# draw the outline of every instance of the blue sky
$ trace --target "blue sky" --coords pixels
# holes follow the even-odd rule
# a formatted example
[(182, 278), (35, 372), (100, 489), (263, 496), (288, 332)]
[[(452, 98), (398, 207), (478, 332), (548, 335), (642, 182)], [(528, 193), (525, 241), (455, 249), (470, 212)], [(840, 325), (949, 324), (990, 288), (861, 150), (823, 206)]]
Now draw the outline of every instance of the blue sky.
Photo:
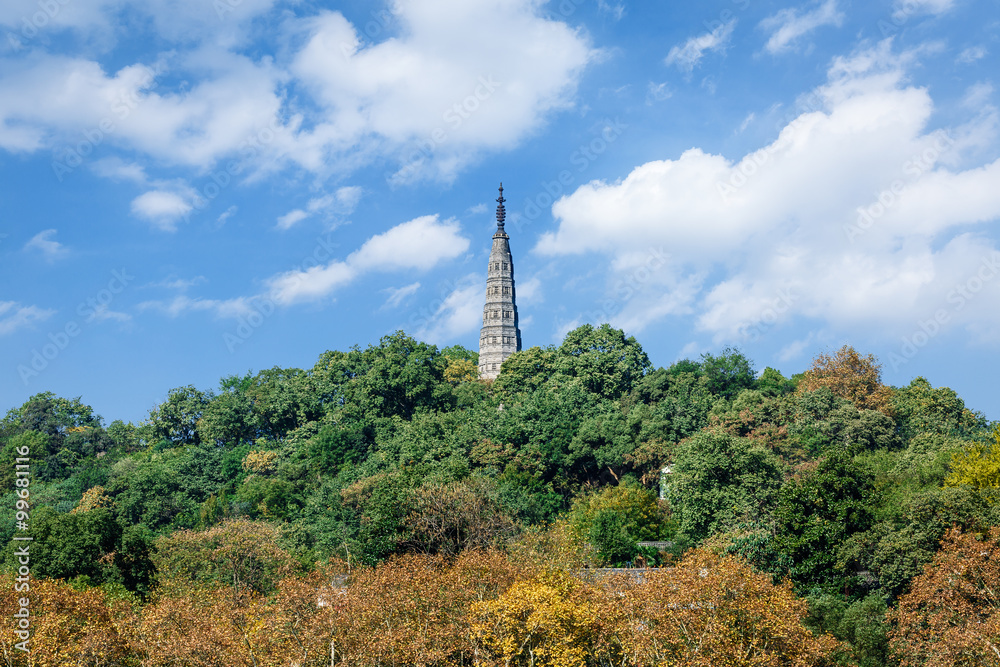
[(578, 324), (608, 321), (637, 337), (656, 366), (737, 345), (757, 364), (793, 374), (846, 342), (881, 359), (886, 382), (902, 386), (918, 375), (956, 390), (972, 408), (998, 419), (995, 384), (1000, 372), (1000, 172), (996, 76), (1000, 69), (1000, 13), (994, 0), (959, 0), (674, 3), (621, 0), (402, 0), (388, 3), (245, 0), (6, 0), (0, 14), (0, 410), (15, 407), (40, 390), (83, 399), (107, 419), (139, 420), (176, 385), (216, 388), (221, 377), (273, 367), (310, 367), (323, 350), (369, 345), (397, 328), (434, 344), (477, 347), (497, 184), (504, 183), (524, 345), (552, 345)]

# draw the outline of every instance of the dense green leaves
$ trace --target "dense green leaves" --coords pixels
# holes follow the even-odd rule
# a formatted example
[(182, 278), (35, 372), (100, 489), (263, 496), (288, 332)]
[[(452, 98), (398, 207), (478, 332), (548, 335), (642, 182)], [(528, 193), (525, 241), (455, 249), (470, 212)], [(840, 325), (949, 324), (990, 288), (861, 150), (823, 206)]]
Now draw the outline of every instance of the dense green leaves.
[(778, 462), (772, 453), (744, 438), (739, 438), (717, 430), (704, 430), (683, 443), (677, 448), (669, 481), (669, 502), (675, 513), (680, 530), (690, 539), (700, 540), (715, 532), (734, 528), (741, 523), (748, 524), (771, 513), (781, 482), (781, 470)]
[(980, 534), (1000, 522), (995, 439), (982, 415), (970, 411), (953, 391), (918, 378), (902, 389), (881, 385), (876, 359), (845, 348), (789, 380), (772, 367), (756, 377), (752, 361), (733, 348), (655, 369), (636, 339), (605, 324), (571, 330), (560, 345), (529, 348), (510, 357), (493, 383), (476, 378), (476, 353), (456, 345), (442, 350), (397, 332), (365, 348), (324, 352), (310, 369), (275, 368), (222, 378), (217, 391), (180, 386), (138, 424), (104, 421), (80, 400), (39, 393), (0, 420), (0, 480), (7, 492), (0, 507), (0, 538), (8, 542), (7, 569), (15, 527), (15, 458), (31, 460), (31, 518), (38, 574), (148, 593), (163, 580), (268, 593), (279, 572), (335, 558), (370, 565), (408, 551), (454, 556), (487, 545), (531, 552), (525, 544), (562, 544), (580, 564), (622, 564), (636, 561), (639, 541), (670, 540), (674, 554), (701, 544), (735, 555), (778, 582), (788, 576), (811, 604), (810, 624), (847, 641), (855, 652), (843, 664), (886, 664), (885, 615), (939, 551), (940, 540), (953, 525)]

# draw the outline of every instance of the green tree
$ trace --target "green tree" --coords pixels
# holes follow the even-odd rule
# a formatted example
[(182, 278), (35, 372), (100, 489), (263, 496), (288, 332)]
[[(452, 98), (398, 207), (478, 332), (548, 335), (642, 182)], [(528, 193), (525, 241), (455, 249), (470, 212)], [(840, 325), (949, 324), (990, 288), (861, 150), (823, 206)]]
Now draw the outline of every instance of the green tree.
[(652, 368), (648, 358), (634, 337), (626, 337), (622, 330), (612, 328), (606, 323), (596, 328), (589, 324), (585, 324), (567, 333), (562, 344), (557, 348), (556, 368), (559, 373), (580, 379), (583, 385), (588, 391), (608, 399), (616, 399), (628, 392)]
[(668, 499), (682, 533), (692, 540), (701, 540), (713, 533), (734, 528), (742, 523), (748, 524), (768, 516), (772, 513), (781, 483), (781, 469), (777, 460), (771, 452), (747, 439), (735, 437), (718, 429), (706, 429), (680, 444), (676, 449), (670, 480)]
[(171, 389), (166, 401), (150, 411), (148, 425), (153, 441), (164, 439), (172, 446), (196, 444), (200, 441), (197, 426), (212, 397), (210, 393), (202, 392), (192, 385)]
[(838, 551), (850, 536), (868, 530), (873, 524), (878, 501), (872, 473), (858, 464), (846, 450), (840, 449), (829, 453), (814, 470), (788, 482), (782, 489), (775, 514), (777, 525), (776, 546), (794, 562), (791, 571), (793, 581), (805, 588), (821, 587), (831, 592), (842, 591), (847, 577), (842, 563), (838, 566)]
[(665, 510), (658, 501), (655, 493), (633, 482), (614, 486), (607, 486), (594, 493), (578, 496), (574, 502), (568, 516), (571, 533), (579, 541), (588, 542), (596, 549), (602, 564), (613, 565), (633, 560), (639, 553), (638, 542), (661, 540), (671, 536), (672, 528)]
[(494, 390), (501, 394), (509, 397), (522, 393), (532, 393), (547, 383), (556, 372), (556, 350), (550, 346), (543, 347), (536, 346), (511, 354), (503, 363), (500, 374), (494, 382)]
[(714, 356), (708, 353), (701, 355), (700, 373), (707, 378), (709, 391), (713, 394), (728, 399), (732, 399), (744, 389), (753, 389), (756, 385), (756, 377), (752, 362), (742, 353), (737, 349), (726, 347), (719, 356)]

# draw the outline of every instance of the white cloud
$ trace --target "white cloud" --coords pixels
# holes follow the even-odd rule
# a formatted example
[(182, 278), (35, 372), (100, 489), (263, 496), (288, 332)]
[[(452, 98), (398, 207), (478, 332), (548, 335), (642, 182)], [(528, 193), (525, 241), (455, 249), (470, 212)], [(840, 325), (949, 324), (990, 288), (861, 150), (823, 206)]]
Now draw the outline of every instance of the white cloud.
[(28, 241), (23, 248), (26, 250), (36, 250), (42, 253), (45, 259), (50, 262), (54, 261), (66, 255), (69, 251), (54, 238), (57, 232), (55, 229), (47, 229), (37, 234)]
[(141, 310), (155, 309), (162, 312), (171, 317), (178, 317), (189, 312), (196, 311), (208, 312), (219, 318), (236, 318), (256, 312), (252, 304), (252, 299), (241, 297), (223, 300), (196, 298), (192, 298), (185, 295), (178, 295), (168, 301), (154, 300), (142, 302), (137, 306)]
[(732, 19), (726, 23), (721, 24), (710, 32), (689, 39), (682, 45), (672, 47), (665, 60), (666, 65), (675, 65), (681, 70), (690, 74), (700, 61), (706, 51), (724, 51), (729, 42), (736, 24), (736, 19)]
[(536, 276), (524, 282), (518, 282), (516, 285), (516, 295), (517, 303), (523, 305), (533, 305), (544, 301), (544, 296), (542, 293), (542, 283), (540, 277)]
[(187, 215), (194, 208), (187, 200), (177, 193), (163, 190), (152, 190), (138, 196), (132, 201), (131, 208), (133, 214), (145, 219), (161, 230), (169, 232), (176, 231), (176, 225), (177, 221)]
[(309, 217), (309, 214), (305, 211), (301, 209), (295, 209), (281, 216), (277, 220), (277, 228), (283, 230), (289, 229), (290, 228), (299, 222)]
[(140, 184), (144, 184), (148, 183), (148, 177), (143, 166), (133, 162), (127, 162), (118, 157), (113, 156), (95, 161), (91, 166), (91, 170), (96, 174), (102, 177), (117, 181), (128, 181)]
[(305, 209), (295, 209), (286, 214), (279, 217), (277, 223), (277, 229), (286, 230), (316, 213), (323, 213), (327, 215), (348, 215), (354, 211), (362, 196), (362, 188), (355, 186), (344, 186), (333, 193), (310, 199)]
[(216, 224), (220, 226), (224, 224), (228, 219), (238, 211), (238, 205), (232, 205), (217, 217)]
[(361, 274), (373, 271), (386, 272), (409, 269), (426, 270), (445, 260), (452, 259), (464, 253), (469, 247), (469, 240), (461, 236), (459, 223), (452, 219), (441, 221), (435, 215), (420, 217), (398, 225), (381, 234), (371, 237), (358, 249), (342, 261), (336, 260), (325, 265), (287, 272), (269, 279), (270, 296), (277, 302), (286, 304), (300, 301), (320, 299), (352, 281)]
[(386, 301), (386, 307), (393, 308), (397, 307), (408, 297), (416, 293), (421, 286), (421, 282), (415, 282), (400, 288), (388, 288), (382, 291), (389, 295)]
[(938, 15), (946, 13), (954, 7), (954, 0), (896, 0), (894, 7), (893, 18), (898, 23), (902, 22), (915, 15), (924, 14)]
[(975, 46), (964, 49), (959, 55), (956, 62), (967, 64), (974, 62), (981, 59), (986, 56), (988, 52), (984, 46)]
[[(393, 184), (428, 178), (451, 180), (462, 167), (488, 152), (508, 150), (539, 128), (553, 111), (571, 107), (581, 71), (598, 56), (585, 33), (545, 16), (538, 0), (417, 0), (392, 4), (385, 12), (385, 40), (373, 44), (339, 12), (323, 10), (312, 16), (275, 15), (273, 25), (282, 57), (253, 59), (235, 50), (245, 45), (250, 20), (272, 10), (273, 0), (245, 0), (234, 4), (199, 0), (152, 0), (129, 7), (130, 18), (150, 17), (157, 36), (179, 44), (154, 63), (135, 63), (111, 72), (94, 59), (35, 53), (29, 58), (5, 59), (0, 67), (0, 147), (10, 151), (54, 150), (57, 164), (78, 164), (83, 159), (99, 160), (117, 149), (203, 172), (226, 160), (238, 160), (245, 180), (291, 165), (324, 175), (349, 173), (381, 159), (389, 162)], [(118, 2), (77, 1), (59, 10), (68, 27), (84, 30), (100, 24), (108, 46), (113, 43)], [(19, 21), (35, 0), (17, 0), (20, 10), (0, 9), (0, 20)], [(81, 133), (90, 144), (83, 155), (77, 154)], [(119, 170), (106, 169), (111, 178), (129, 177)]]
[(673, 93), (666, 82), (661, 83), (657, 83), (650, 81), (647, 86), (646, 104), (650, 105), (656, 102), (660, 102), (670, 98)]
[[(674, 158), (640, 164), (620, 182), (593, 181), (553, 204), (558, 229), (541, 237), (535, 249), (544, 254), (608, 253), (618, 272), (646, 248), (664, 246), (678, 259), (635, 290), (616, 317), (619, 326), (638, 328), (667, 315), (694, 308), (697, 326), (720, 342), (744, 339), (750, 332), (782, 326), (796, 318), (837, 326), (872, 326), (884, 336), (903, 335), (939, 308), (947, 308), (951, 326), (975, 326), (987, 336), (1000, 329), (1000, 313), (987, 309), (988, 300), (1000, 295), (1000, 279), (984, 285), (974, 307), (953, 310), (948, 303), (951, 288), (966, 284), (993, 255), (995, 243), (974, 233), (1000, 217), (1000, 160), (978, 165), (967, 163), (979, 143), (965, 138), (991, 132), (997, 119), (976, 114), (965, 125), (929, 130), (934, 105), (927, 89), (906, 85), (904, 73), (914, 54), (893, 54), (887, 42), (831, 63), (828, 82), (814, 92), (819, 109), (802, 113), (785, 127), (774, 142), (735, 160), (694, 148)], [(697, 279), (721, 269), (724, 275), (702, 285)], [(728, 257), (726, 268), (715, 265), (719, 257)], [(612, 280), (607, 292), (617, 293)]]
[(91, 309), (87, 321), (91, 322), (114, 321), (124, 323), (132, 320), (132, 316), (126, 313), (117, 311), (112, 311), (107, 304), (100, 304)]
[(811, 333), (804, 338), (793, 341), (785, 346), (778, 352), (776, 356), (779, 361), (787, 363), (796, 359), (801, 358), (803, 352), (812, 344), (815, 336)]
[(7, 335), (38, 322), (44, 321), (53, 315), (57, 311), (49, 309), (43, 309), (36, 306), (21, 306), (18, 302), (8, 301), (0, 301), (0, 335)]
[(479, 329), (482, 324), (483, 297), (482, 278), (478, 277), (473, 284), (458, 287), (448, 294), (441, 303), (419, 327), (415, 334), (416, 338), (435, 344), (449, 344), (459, 337)]
[(614, 20), (618, 21), (622, 19), (625, 13), (626, 8), (624, 2), (616, 2), (612, 3), (607, 0), (598, 0), (598, 7), (599, 11), (606, 13), (613, 17)]
[(797, 8), (789, 8), (781, 10), (774, 15), (761, 21), (760, 27), (771, 33), (764, 49), (774, 54), (788, 50), (797, 39), (820, 27), (827, 25), (839, 26), (843, 23), (844, 15), (837, 7), (837, 0), (825, 0), (820, 4), (810, 11), (803, 11)]
[(423, 270), (429, 269), (444, 259), (453, 259), (468, 250), (470, 243), (469, 239), (460, 236), (460, 225), (454, 218), (439, 222), (437, 214), (416, 218), (396, 226), (381, 234), (372, 237), (347, 258), (347, 263), (361, 271), (374, 270), (385, 271), (409, 268)]
[(400, 36), (374, 44), (365, 43), (355, 27), (338, 12), (324, 12), (301, 23), (308, 36), (291, 69), (295, 76), (307, 85), (324, 109), (323, 116), (329, 120), (316, 126), (311, 136), (335, 152), (376, 149), (386, 152), (401, 163), (393, 182), (405, 182), (427, 177), (451, 179), (459, 168), (484, 151), (509, 149), (538, 126), (549, 112), (570, 105), (580, 71), (596, 56), (583, 34), (558, 21), (542, 18), (535, 0), (418, 0), (393, 5), (391, 11)]

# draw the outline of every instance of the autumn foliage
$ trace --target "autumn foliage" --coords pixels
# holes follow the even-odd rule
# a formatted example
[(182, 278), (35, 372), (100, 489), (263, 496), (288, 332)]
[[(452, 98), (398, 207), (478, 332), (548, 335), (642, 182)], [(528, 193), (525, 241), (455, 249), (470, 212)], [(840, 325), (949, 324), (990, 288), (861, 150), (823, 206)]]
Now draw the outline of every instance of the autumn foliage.
[(892, 616), (897, 628), (889, 635), (903, 667), (958, 665), (1000, 665), (1000, 528), (993, 527), (986, 538), (953, 530), (947, 534), (938, 553), (922, 574), (914, 579), (909, 593), (901, 598)]
[[(307, 574), (285, 576), (268, 595), (245, 586), (210, 583), (169, 587), (141, 608), (110, 601), (100, 589), (77, 591), (61, 581), (36, 582), (32, 600), (35, 617), (31, 665), (102, 665), (240, 667), (318, 666), (457, 665), (560, 667), (600, 665), (819, 665), (838, 643), (829, 636), (815, 637), (801, 624), (806, 610), (787, 585), (777, 586), (736, 559), (694, 550), (674, 568), (637, 570), (639, 577), (615, 577), (513, 561), (501, 552), (467, 550), (451, 561), (439, 556), (412, 555), (393, 558), (375, 567), (347, 569), (346, 563), (330, 562)], [(4, 581), (3, 614), (9, 620), (16, 604), (10, 580)], [(8, 664), (20, 664), (7, 632), (2, 645)]]
[(852, 347), (846, 345), (832, 355), (822, 353), (815, 358), (811, 367), (807, 370), (798, 386), (799, 391), (814, 391), (825, 386), (835, 395), (851, 401), (859, 409), (876, 410), (889, 416), (893, 416), (892, 397), (892, 389), (881, 382), (881, 366), (873, 354), (862, 356)]

